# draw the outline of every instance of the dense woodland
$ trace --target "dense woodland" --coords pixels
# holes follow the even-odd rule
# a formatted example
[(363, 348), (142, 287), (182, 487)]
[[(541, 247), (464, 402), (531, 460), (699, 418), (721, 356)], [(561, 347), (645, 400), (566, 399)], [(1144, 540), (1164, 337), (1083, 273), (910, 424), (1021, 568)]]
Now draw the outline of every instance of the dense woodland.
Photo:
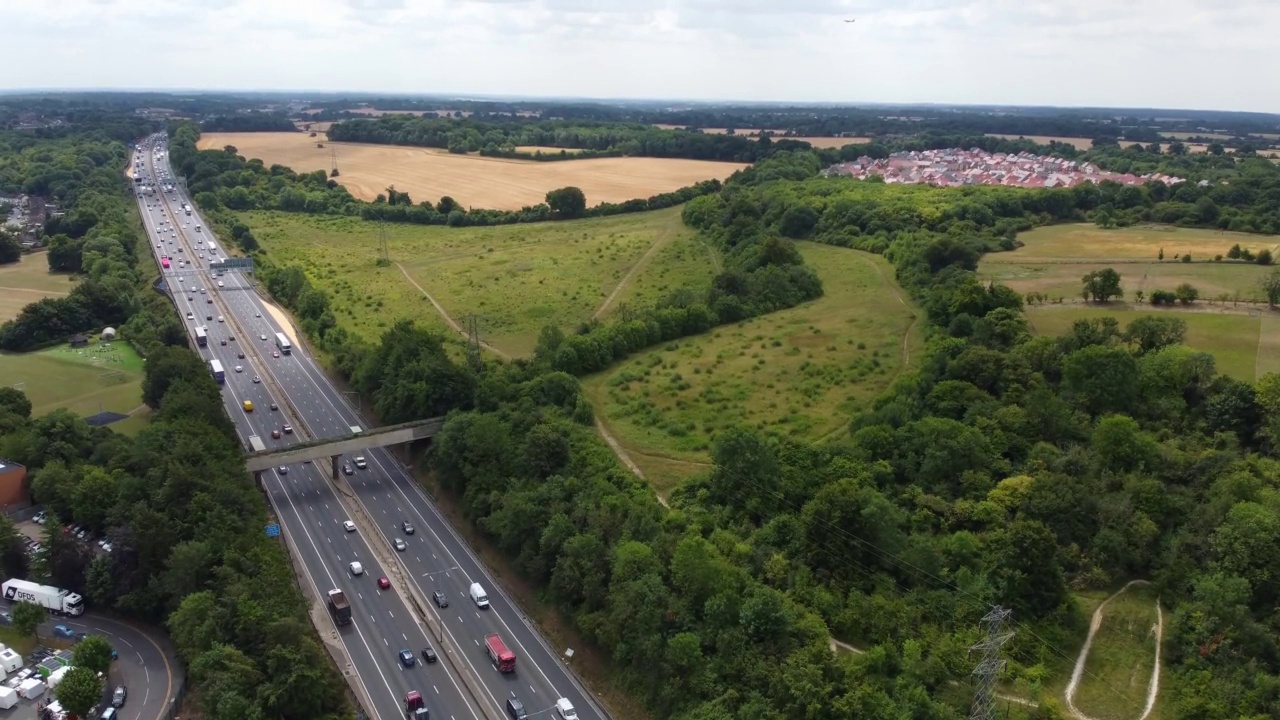
[[(992, 603), (1013, 607), (1016, 624), (1007, 677), (1029, 698), (1078, 644), (1086, 623), (1069, 590), (1114, 588), (1130, 578), (1152, 579), (1168, 612), (1162, 714), (1180, 719), (1280, 718), (1280, 621), (1275, 612), (1280, 559), (1280, 376), (1250, 384), (1217, 375), (1212, 356), (1179, 345), (1185, 330), (1175, 322), (1080, 322), (1063, 338), (1032, 337), (1017, 293), (975, 279), (980, 254), (1015, 247), (1019, 229), (1061, 220), (1154, 221), (1266, 231), (1275, 228), (1276, 173), (1233, 159), (1231, 185), (1128, 188), (1108, 184), (1050, 191), (980, 188), (953, 190), (818, 178), (825, 153), (782, 150), (685, 207), (684, 220), (736, 257), (710, 289), (681, 290), (627, 327), (586, 326), (566, 337), (549, 329), (533, 360), (475, 367), (452, 361), (440, 336), (400, 323), (373, 346), (357, 342), (336, 323), (326, 294), (299, 269), (262, 264), (268, 290), (302, 317), (304, 328), (387, 423), (450, 412), (428, 464), (474, 524), (612, 661), (617, 680), (660, 716), (683, 720), (961, 718), (979, 619)], [(144, 399), (160, 413), (135, 443), (60, 412), (34, 421), (20, 392), (0, 390), (0, 454), (32, 466), (39, 499), (114, 538), (118, 551), (94, 562), (50, 539), (49, 577), (141, 617), (166, 618), (210, 718), (320, 717), (340, 703), (341, 684), (314, 639), (280, 548), (262, 537), (263, 500), (237, 466), (239, 452), (210, 379), (183, 341), (158, 331), (138, 343), (149, 357)], [(596, 363), (636, 350), (670, 317), (666, 343), (703, 328), (674, 311), (701, 305), (714, 311), (701, 322), (733, 322), (732, 304), (759, 311), (812, 297), (808, 268), (794, 263), (793, 237), (885, 254), (930, 320), (927, 356), (866, 413), (849, 419), (849, 435), (817, 447), (742, 428), (715, 437), (712, 469), (680, 487), (665, 510), (647, 486), (622, 469), (592, 428), (592, 412), (561, 350), (591, 348)], [(262, 168), (261, 192), (296, 190), (298, 176)], [(863, 655), (833, 655), (828, 634), (863, 648)], [(146, 302), (129, 322), (163, 328)], [(1036, 718), (1059, 716), (1054, 699), (1043, 697)], [(190, 130), (183, 162), (202, 163)], [(6, 570), (19, 561), (13, 539), (3, 545)], [(155, 294), (139, 282), (134, 297)]]

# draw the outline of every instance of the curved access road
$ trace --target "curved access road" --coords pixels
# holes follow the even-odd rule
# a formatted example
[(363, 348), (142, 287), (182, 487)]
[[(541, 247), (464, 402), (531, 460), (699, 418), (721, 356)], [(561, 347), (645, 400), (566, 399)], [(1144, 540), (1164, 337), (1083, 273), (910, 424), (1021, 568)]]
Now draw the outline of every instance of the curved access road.
[(75, 631), (106, 637), (118, 653), (118, 660), (113, 664), (109, 679), (111, 685), (124, 684), (128, 690), (127, 700), (117, 717), (121, 720), (164, 720), (169, 717), (170, 706), (178, 691), (180, 668), (172, 649), (167, 640), (157, 632), (126, 620), (89, 613), (76, 618), (55, 618), (40, 627), (41, 637), (51, 637), (53, 625), (65, 625)]

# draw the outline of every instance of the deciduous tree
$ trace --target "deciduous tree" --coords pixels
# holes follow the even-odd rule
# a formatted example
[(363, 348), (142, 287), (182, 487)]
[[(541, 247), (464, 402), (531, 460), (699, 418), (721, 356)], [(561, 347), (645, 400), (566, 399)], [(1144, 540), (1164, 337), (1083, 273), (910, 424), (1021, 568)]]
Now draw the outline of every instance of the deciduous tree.
[(1124, 293), (1120, 285), (1121, 277), (1113, 268), (1106, 268), (1090, 272), (1082, 277), (1082, 292), (1088, 300), (1100, 303), (1109, 301), (1113, 298), (1123, 297)]

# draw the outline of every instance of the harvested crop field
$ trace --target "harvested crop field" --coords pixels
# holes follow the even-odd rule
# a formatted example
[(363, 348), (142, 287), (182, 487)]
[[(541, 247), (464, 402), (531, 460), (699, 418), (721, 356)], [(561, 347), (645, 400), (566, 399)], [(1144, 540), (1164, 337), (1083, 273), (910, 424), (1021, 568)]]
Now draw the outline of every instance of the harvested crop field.
[(1091, 138), (1069, 137), (1026, 135), (988, 133), (987, 136), (992, 137), (996, 137), (1011, 140), (1024, 139), (1031, 140), (1039, 144), (1047, 144), (1052, 141), (1068, 144), (1073, 146), (1079, 150), (1087, 150), (1091, 148), (1093, 140)]
[(0, 266), (0, 322), (15, 318), (26, 305), (48, 297), (61, 297), (67, 295), (75, 284), (72, 275), (61, 273), (51, 273), (48, 268), (46, 255), (42, 253), (23, 255), (18, 262)]
[(514, 210), (544, 202), (547, 191), (567, 186), (578, 186), (585, 193), (588, 205), (650, 197), (713, 178), (724, 179), (746, 164), (658, 158), (601, 158), (562, 162), (541, 162), (452, 154), (440, 149), (367, 144), (318, 142), (304, 133), (209, 133), (200, 138), (200, 149), (217, 149), (232, 144), (240, 155), (290, 167), (299, 173), (331, 169), (331, 150), (337, 149), (338, 179), (354, 196), (370, 201), (393, 185), (416, 201), (435, 200), (447, 195), (468, 207)]

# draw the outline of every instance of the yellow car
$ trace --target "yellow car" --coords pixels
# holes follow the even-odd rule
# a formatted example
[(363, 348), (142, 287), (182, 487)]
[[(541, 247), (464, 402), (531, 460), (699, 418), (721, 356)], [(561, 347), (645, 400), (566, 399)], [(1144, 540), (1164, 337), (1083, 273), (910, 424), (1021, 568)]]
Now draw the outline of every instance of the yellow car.
[(249, 412), (253, 411), (254, 407), (252, 401), (247, 400), (243, 401), (243, 411)]

